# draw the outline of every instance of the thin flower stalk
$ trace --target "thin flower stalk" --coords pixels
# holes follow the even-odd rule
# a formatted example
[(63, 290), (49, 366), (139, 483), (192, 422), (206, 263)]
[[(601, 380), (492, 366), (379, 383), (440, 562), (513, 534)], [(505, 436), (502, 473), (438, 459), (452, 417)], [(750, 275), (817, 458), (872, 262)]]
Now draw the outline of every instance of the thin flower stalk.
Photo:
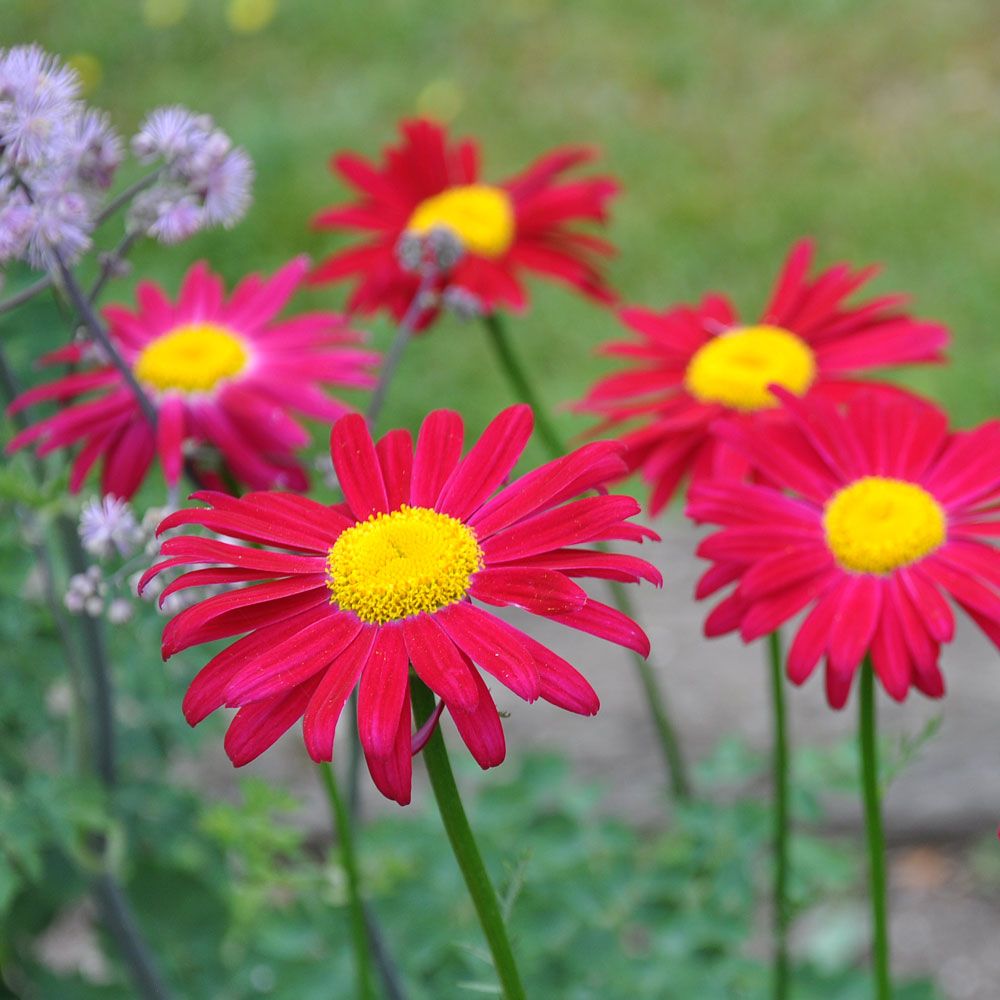
[[(485, 867), (462, 803), (439, 726), (435, 726), (423, 752), (433, 793), (450, 843), (461, 871), (489, 946), (505, 1000), (523, 1000), (525, 994), (496, 893)], [(419, 727), (431, 719), (436, 710), (434, 693), (415, 676), (411, 686), (414, 713)]]
[(788, 887), (789, 857), (789, 769), (782, 647), (780, 631), (770, 633), (768, 642), (773, 710), (773, 750), (774, 838), (773, 853), (774, 873), (773, 896), (773, 998), (783, 1000), (788, 996), (789, 980), (788, 934), (789, 918)]
[(351, 934), (354, 953), (358, 1000), (374, 1000), (375, 996), (371, 963), (371, 952), (366, 922), (366, 917), (360, 887), (360, 876), (354, 849), (352, 825), (347, 807), (340, 792), (331, 763), (324, 762), (319, 765), (320, 777), (336, 827), (339, 852), (346, 876), (350, 915)]
[(872, 957), (876, 1000), (891, 1000), (890, 962), (885, 845), (881, 808), (881, 798), (878, 759), (875, 693), (875, 672), (869, 655), (861, 668), (859, 728), (860, 766), (864, 805), (866, 838), (869, 866), (869, 894), (872, 916)]
[[(665, 697), (653, 667), (644, 656), (633, 654), (632, 659), (643, 687), (674, 798), (680, 801), (690, 797), (691, 787), (682, 747), (668, 710)], [(505, 324), (499, 314), (494, 312), (483, 317), (486, 328), (502, 369), (519, 399), (532, 408), (540, 437), (550, 455), (554, 459), (566, 454), (567, 449), (548, 417), (525, 369), (511, 345)], [(609, 587), (616, 608), (630, 618), (635, 619), (634, 605), (627, 591), (613, 579)]]
[[(86, 743), (95, 773), (110, 795), (117, 781), (116, 748), (111, 674), (101, 622), (88, 616), (79, 617), (84, 660), (90, 673), (92, 699), (88, 714), (92, 722), (89, 733), (83, 722), (84, 698), (77, 659), (77, 643), (54, 595), (52, 562), (46, 556), (43, 562), (46, 598), (66, 653), (74, 701), (73, 726), (82, 749)], [(94, 879), (93, 890), (103, 922), (116, 943), (139, 995), (144, 1000), (169, 1000), (172, 994), (163, 977), (154, 954), (144, 938), (124, 889), (109, 871), (104, 870)], [(58, 535), (69, 567), (74, 572), (82, 572), (87, 565), (74, 523), (64, 516), (57, 520)], [(3, 352), (0, 348), (0, 386), (9, 404), (18, 393), (20, 388)], [(37, 459), (31, 463), (33, 475), (41, 482), (41, 463)], [(23, 422), (19, 414), (11, 416), (17, 426)], [(103, 844), (98, 842), (97, 847), (103, 859)], [(47, 552), (44, 546), (39, 546), (39, 555)]]

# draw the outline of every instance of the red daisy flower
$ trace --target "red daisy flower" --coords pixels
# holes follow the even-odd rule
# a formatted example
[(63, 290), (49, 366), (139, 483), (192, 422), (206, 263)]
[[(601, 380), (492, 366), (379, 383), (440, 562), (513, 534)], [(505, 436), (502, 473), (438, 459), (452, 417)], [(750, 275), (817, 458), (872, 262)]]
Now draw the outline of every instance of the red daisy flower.
[[(324, 393), (320, 386), (369, 387), (375, 383), (370, 371), (380, 355), (349, 346), (362, 340), (337, 313), (315, 312), (275, 322), (276, 317), (305, 277), (310, 262), (301, 256), (266, 280), (255, 274), (244, 279), (226, 302), (222, 280), (200, 262), (189, 270), (175, 305), (154, 283), (143, 282), (137, 287), (138, 311), (111, 305), (104, 310), (111, 338), (151, 400), (158, 416), (155, 432), (117, 369), (109, 364), (56, 379), (23, 393), (10, 407), (10, 413), (43, 401), (75, 402), (18, 434), (7, 447), (11, 451), (35, 442), (39, 455), (82, 443), (71, 470), (70, 489), (78, 492), (94, 463), (103, 458), (102, 491), (127, 499), (137, 491), (157, 453), (170, 487), (180, 480), (187, 443), (206, 443), (218, 449), (235, 478), (257, 489), (277, 485), (304, 490), (309, 482), (293, 451), (307, 444), (310, 436), (289, 411), (324, 420), (337, 419), (351, 408)], [(84, 345), (71, 345), (45, 357), (47, 363), (80, 363), (92, 356)]]
[(953, 638), (954, 618), (944, 595), (949, 595), (1000, 647), (1000, 554), (993, 540), (1000, 532), (1000, 420), (969, 431), (949, 433), (945, 415), (931, 404), (913, 397), (860, 392), (841, 408), (821, 397), (801, 400), (777, 387), (790, 419), (786, 424), (750, 429), (745, 423), (723, 422), (716, 431), (774, 486), (733, 481), (701, 482), (691, 486), (687, 514), (695, 520), (724, 526), (701, 543), (698, 553), (715, 563), (699, 581), (696, 596), (702, 599), (735, 581), (737, 588), (708, 615), (704, 632), (711, 637), (738, 629), (746, 642), (770, 633), (808, 606), (788, 654), (788, 672), (793, 683), (803, 683), (825, 653), (827, 697), (833, 708), (844, 706), (858, 664), (869, 651), (878, 677), (891, 697), (902, 701), (912, 685), (930, 697), (941, 697), (945, 686), (938, 666), (939, 646)]
[(853, 273), (846, 264), (838, 264), (811, 280), (806, 277), (813, 254), (813, 243), (805, 239), (792, 248), (768, 307), (757, 324), (741, 325), (729, 300), (718, 294), (707, 295), (699, 305), (674, 307), (660, 314), (644, 308), (623, 308), (619, 316), (639, 340), (606, 344), (601, 353), (635, 359), (636, 368), (602, 378), (576, 408), (606, 416), (594, 433), (638, 422), (638, 426), (623, 435), (629, 469), (640, 469), (652, 488), (648, 506), (654, 515), (669, 502), (686, 473), (698, 479), (746, 475), (746, 462), (708, 431), (713, 421), (727, 415), (753, 425), (770, 422), (781, 413), (768, 386), (774, 383), (797, 395), (819, 395), (828, 399), (843, 399), (860, 385), (851, 376), (876, 367), (906, 363), (940, 361), (949, 337), (944, 326), (916, 320), (898, 309), (906, 296), (891, 295), (848, 306), (844, 301), (876, 272), (870, 267)]
[(348, 307), (367, 314), (385, 308), (400, 319), (419, 288), (419, 276), (402, 268), (396, 255), (400, 238), (409, 233), (420, 237), (441, 226), (457, 237), (465, 253), (447, 279), (449, 285), (472, 294), (486, 312), (505, 306), (519, 311), (526, 306), (526, 293), (519, 277), (528, 270), (565, 282), (597, 301), (610, 302), (615, 298), (598, 269), (599, 258), (614, 253), (611, 244), (573, 227), (577, 220), (607, 221), (607, 203), (617, 190), (617, 184), (607, 176), (566, 182), (560, 178), (568, 169), (593, 159), (594, 151), (576, 146), (557, 150), (541, 158), (521, 174), (496, 186), (480, 181), (479, 148), (470, 140), (452, 143), (443, 127), (425, 119), (401, 123), (402, 143), (386, 149), (381, 167), (350, 153), (335, 156), (331, 165), (361, 196), (359, 200), (321, 212), (313, 222), (319, 228), (358, 230), (372, 235), (362, 244), (330, 256), (309, 278), (316, 283), (357, 279)]
[(188, 690), (183, 709), (192, 726), (223, 705), (238, 707), (224, 744), (237, 767), (260, 755), (301, 717), (306, 748), (315, 761), (331, 760), (337, 721), (351, 690), (357, 685), (359, 735), (374, 782), (385, 795), (404, 805), (410, 799), (411, 753), (422, 745), (423, 735), (412, 738), (408, 664), (441, 698), (473, 756), (484, 769), (499, 764), (505, 756), (504, 736), (494, 700), (475, 665), (530, 703), (539, 697), (571, 712), (594, 715), (600, 703), (589, 683), (565, 659), (479, 605), (514, 606), (648, 655), (648, 638), (630, 618), (586, 595), (573, 578), (590, 577), (661, 583), (659, 572), (643, 559), (574, 547), (601, 540), (657, 538), (650, 530), (626, 521), (640, 510), (633, 498), (602, 495), (572, 500), (622, 472), (617, 442), (595, 442), (501, 487), (528, 441), (533, 424), (530, 408), (519, 404), (500, 413), (462, 460), (463, 424), (459, 414), (442, 409), (425, 418), (414, 452), (409, 432), (394, 429), (374, 445), (361, 416), (346, 416), (333, 427), (330, 452), (347, 502), (331, 508), (293, 494), (257, 493), (238, 499), (208, 491), (193, 494), (212, 508), (183, 510), (166, 517), (160, 531), (188, 524), (283, 551), (257, 549), (189, 535), (164, 541), (165, 561), (149, 569), (139, 587), (167, 567), (218, 562), (223, 568), (193, 570), (168, 585), (163, 595), (199, 584), (269, 580), (204, 600), (176, 616), (163, 631), (164, 657), (202, 642), (248, 633), (208, 662)]

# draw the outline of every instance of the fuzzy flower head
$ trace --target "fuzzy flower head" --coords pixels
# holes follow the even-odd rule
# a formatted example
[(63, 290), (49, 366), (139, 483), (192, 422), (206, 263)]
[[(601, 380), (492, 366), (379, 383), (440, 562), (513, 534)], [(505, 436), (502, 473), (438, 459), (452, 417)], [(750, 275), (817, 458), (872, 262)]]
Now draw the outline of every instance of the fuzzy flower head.
[(128, 502), (112, 495), (88, 500), (82, 509), (79, 524), (79, 535), (85, 550), (99, 558), (106, 558), (116, 552), (123, 558), (130, 556), (141, 535), (140, 527)]
[(807, 276), (813, 256), (813, 242), (804, 239), (792, 248), (770, 301), (759, 320), (741, 323), (731, 303), (721, 294), (708, 295), (697, 305), (672, 307), (661, 313), (636, 307), (621, 309), (620, 318), (633, 335), (631, 340), (611, 343), (602, 348), (605, 354), (629, 359), (631, 368), (603, 377), (576, 408), (605, 418), (594, 430), (600, 435), (613, 429), (627, 446), (626, 459), (631, 470), (640, 470), (651, 487), (649, 510), (655, 514), (669, 502), (686, 475), (696, 482), (724, 475), (740, 477), (748, 472), (745, 458), (709, 432), (714, 421), (728, 416), (752, 428), (785, 419), (770, 386), (776, 384), (797, 396), (817, 396), (830, 400), (842, 399), (857, 387), (856, 375), (884, 366), (940, 361), (949, 337), (945, 327), (913, 318), (899, 309), (906, 297), (895, 294), (848, 305), (848, 298), (876, 272), (872, 267), (855, 272), (846, 264), (835, 265), (811, 279)]
[(226, 750), (237, 767), (256, 758), (301, 718), (306, 749), (316, 761), (331, 760), (337, 721), (352, 690), (357, 686), (359, 735), (373, 780), (382, 793), (403, 805), (410, 799), (411, 759), (432, 730), (412, 731), (409, 667), (442, 699), (430, 725), (446, 708), (469, 750), (484, 769), (505, 759), (504, 729), (483, 673), (528, 702), (540, 698), (574, 713), (593, 715), (600, 705), (591, 685), (566, 660), (489, 609), (513, 607), (647, 654), (648, 640), (633, 620), (589, 596), (576, 581), (584, 576), (661, 583), (656, 569), (636, 556), (601, 552), (587, 546), (603, 540), (656, 538), (652, 532), (629, 521), (640, 506), (629, 497), (598, 495), (575, 499), (622, 472), (616, 442), (596, 442), (506, 483), (533, 430), (531, 410), (522, 404), (503, 411), (462, 458), (463, 424), (457, 412), (435, 411), (424, 420), (414, 449), (409, 432), (395, 429), (374, 443), (361, 416), (349, 415), (333, 425), (331, 455), (346, 502), (331, 507), (288, 493), (256, 493), (237, 499), (208, 491), (195, 494), (208, 508), (181, 510), (164, 520), (160, 530), (192, 525), (267, 548), (251, 548), (191, 535), (170, 538), (161, 547), (165, 560), (148, 570), (143, 585), (165, 569), (209, 563), (219, 568), (187, 572), (165, 588), (162, 595), (205, 583), (257, 583), (200, 602), (174, 618), (163, 632), (164, 657), (197, 644), (246, 634), (210, 660), (191, 684), (183, 709), (192, 726), (223, 706), (239, 708), (226, 735)]
[(35, 45), (0, 50), (0, 154), (19, 169), (30, 168), (53, 158), (52, 154), (65, 140), (80, 112), (79, 81), (75, 72)]
[(89, 248), (99, 200), (111, 183), (122, 158), (122, 145), (105, 114), (89, 108), (79, 99), (76, 74), (34, 45), (0, 51), (0, 263), (18, 257), (37, 269), (52, 270), (58, 257), (70, 264)]
[(197, 115), (182, 106), (155, 109), (146, 119), (132, 142), (133, 153), (143, 162), (163, 161), (162, 175), (152, 187), (137, 197), (130, 211), (130, 226), (166, 243), (176, 243), (209, 226), (231, 227), (244, 216), (250, 203), (253, 174), (252, 161), (245, 151), (233, 145), (231, 139), (206, 115)]
[(317, 228), (359, 231), (367, 235), (362, 243), (330, 256), (309, 279), (315, 283), (355, 280), (349, 308), (369, 314), (384, 309), (402, 318), (421, 283), (415, 269), (438, 232), (445, 232), (460, 252), (449, 254), (450, 272), (439, 277), (438, 286), (462, 289), (484, 313), (503, 308), (523, 310), (528, 302), (521, 276), (528, 271), (561, 281), (603, 303), (615, 298), (599, 270), (600, 259), (614, 252), (610, 244), (576, 227), (576, 222), (606, 222), (608, 204), (618, 185), (607, 176), (567, 182), (561, 175), (595, 156), (588, 148), (565, 148), (546, 155), (522, 173), (495, 185), (480, 178), (479, 147), (471, 141), (452, 142), (443, 127), (425, 119), (402, 123), (400, 144), (388, 148), (378, 166), (348, 152), (333, 159), (333, 168), (359, 193), (356, 201), (321, 212), (314, 221)]
[(966, 431), (949, 433), (946, 418), (935, 406), (912, 397), (860, 392), (841, 407), (822, 397), (800, 399), (775, 385), (789, 420), (756, 429), (736, 420), (720, 424), (715, 432), (756, 470), (763, 482), (701, 481), (691, 487), (687, 512), (694, 520), (722, 526), (699, 545), (699, 555), (714, 562), (698, 584), (696, 596), (702, 599), (734, 583), (736, 588), (708, 615), (704, 630), (709, 637), (737, 630), (746, 642), (764, 636), (807, 609), (788, 652), (787, 669), (792, 682), (802, 683), (825, 657), (827, 698), (835, 709), (845, 705), (856, 670), (867, 654), (886, 692), (900, 701), (912, 686), (931, 697), (941, 697), (945, 685), (938, 664), (940, 646), (953, 638), (954, 619), (948, 598), (965, 611), (1000, 648), (1000, 496), (1000, 420)]
[[(71, 468), (70, 489), (78, 491), (94, 464), (103, 459), (102, 491), (128, 500), (138, 489), (155, 457), (159, 457), (168, 486), (178, 484), (186, 458), (208, 482), (221, 483), (217, 471), (198, 457), (196, 449), (207, 445), (237, 481), (261, 489), (277, 485), (304, 490), (308, 479), (294, 452), (308, 443), (309, 435), (292, 413), (332, 421), (349, 408), (323, 391), (323, 386), (370, 387), (378, 355), (357, 348), (361, 336), (347, 328), (342, 317), (332, 313), (309, 313), (285, 320), (276, 318), (302, 281), (309, 266), (306, 258), (295, 259), (271, 278), (249, 275), (226, 300), (222, 280), (201, 262), (190, 269), (174, 303), (152, 282), (139, 283), (137, 310), (111, 305), (104, 310), (111, 336), (157, 412), (154, 431), (115, 366), (103, 363), (28, 390), (11, 405), (12, 412), (53, 399), (70, 404), (32, 425), (9, 442), (10, 451), (35, 443), (40, 454), (80, 445)], [(79, 363), (87, 357), (83, 345), (72, 345), (47, 357), (48, 363)]]

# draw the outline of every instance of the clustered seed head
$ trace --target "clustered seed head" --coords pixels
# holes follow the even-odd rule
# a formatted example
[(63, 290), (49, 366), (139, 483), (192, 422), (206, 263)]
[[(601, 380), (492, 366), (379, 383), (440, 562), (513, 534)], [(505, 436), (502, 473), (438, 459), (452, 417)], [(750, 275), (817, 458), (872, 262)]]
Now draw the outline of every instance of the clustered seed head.
[(70, 579), (67, 592), (64, 599), (65, 606), (73, 614), (86, 614), (91, 617), (99, 617), (104, 610), (107, 587), (101, 568), (93, 564), (83, 573), (74, 574)]

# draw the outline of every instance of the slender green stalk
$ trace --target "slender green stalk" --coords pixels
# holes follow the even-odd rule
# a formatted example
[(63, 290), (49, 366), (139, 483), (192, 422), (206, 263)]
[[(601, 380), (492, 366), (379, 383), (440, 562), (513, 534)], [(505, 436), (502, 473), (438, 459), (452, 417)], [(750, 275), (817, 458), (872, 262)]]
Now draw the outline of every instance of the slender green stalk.
[(513, 350), (504, 324), (498, 313), (493, 312), (483, 315), (484, 323), (499, 362), (516, 393), (522, 401), (528, 404), (534, 412), (536, 430), (546, 447), (553, 457), (558, 457), (566, 453), (566, 448), (559, 435), (549, 419), (547, 408), (542, 406), (522, 365)]
[(876, 1000), (890, 1000), (891, 996), (885, 843), (881, 812), (881, 800), (878, 767), (874, 671), (869, 655), (863, 664), (861, 673), (859, 731), (861, 777), (863, 792), (867, 846), (869, 858), (869, 893), (872, 909), (872, 955), (874, 970)]
[[(496, 892), (487, 873), (462, 804), (440, 728), (436, 727), (423, 752), (432, 788), (448, 838), (465, 881), (490, 948), (504, 997), (508, 1000), (524, 1000), (525, 993), (511, 948)], [(415, 676), (411, 676), (412, 697), (415, 714), (420, 726), (430, 717), (435, 708), (434, 694)]]
[(323, 762), (320, 766), (320, 777), (328, 798), (335, 823), (340, 854), (347, 878), (352, 940), (354, 949), (357, 981), (357, 995), (360, 1000), (374, 1000), (375, 995), (372, 975), (370, 951), (364, 906), (360, 892), (360, 880), (354, 848), (351, 822), (347, 807), (340, 792), (332, 766)]
[[(104, 870), (94, 879), (93, 890), (102, 918), (120, 950), (139, 995), (145, 1000), (169, 1000), (172, 994), (160, 971), (157, 959), (144, 938), (125, 891), (110, 872)], [(117, 780), (113, 700), (110, 668), (101, 622), (86, 615), (78, 619), (85, 663), (90, 673), (93, 696), (90, 711), (93, 767), (110, 796)], [(87, 568), (76, 527), (64, 514), (57, 519), (58, 534), (69, 566), (76, 573)], [(54, 584), (51, 578), (46, 585), (56, 624), (65, 649), (72, 681), (77, 657), (71, 635), (57, 602), (52, 599)], [(19, 382), (0, 348), (0, 390), (8, 403), (20, 393)], [(78, 682), (73, 682), (75, 713), (78, 717), (83, 713), (82, 692)], [(41, 484), (44, 474), (42, 463), (35, 456), (31, 464), (36, 480)], [(104, 841), (100, 839), (93, 845), (99, 855), (103, 855)], [(17, 426), (23, 426), (23, 417), (17, 415), (13, 418)], [(75, 724), (82, 727), (82, 719)]]
[(18, 308), (51, 286), (53, 282), (52, 276), (47, 275), (26, 286), (18, 292), (13, 294), (0, 302), (0, 315)]
[(420, 282), (416, 291), (397, 327), (390, 349), (383, 359), (378, 381), (374, 389), (364, 416), (370, 429), (374, 432), (388, 393), (389, 387), (407, 346), (418, 323), (428, 308), (428, 298), (432, 293), (434, 283), (439, 273), (436, 267), (428, 263), (422, 267)]
[[(681, 801), (691, 796), (691, 787), (686, 764), (679, 739), (668, 710), (665, 696), (658, 682), (654, 668), (643, 656), (633, 652), (631, 656), (645, 693), (674, 798)], [(547, 410), (541, 405), (523, 365), (514, 351), (501, 318), (496, 312), (484, 315), (483, 319), (499, 361), (516, 395), (534, 410), (535, 425), (541, 439), (552, 458), (564, 456), (568, 449), (547, 417)], [(609, 585), (616, 608), (631, 618), (636, 619), (634, 604), (625, 587), (614, 581)]]
[[(691, 789), (686, 762), (680, 742), (667, 710), (666, 699), (654, 669), (648, 660), (636, 652), (630, 651), (630, 656), (638, 674), (646, 696), (646, 702), (650, 711), (674, 798), (680, 802), (691, 798)], [(610, 581), (609, 586), (615, 606), (627, 616), (636, 621), (636, 613), (633, 600), (625, 585), (617, 581)]]
[(789, 817), (788, 813), (789, 775), (782, 647), (780, 631), (775, 630), (768, 639), (771, 668), (774, 736), (773, 751), (774, 839), (773, 930), (773, 998), (783, 1000), (788, 997), (789, 965), (787, 936), (789, 920), (787, 889), (789, 864), (788, 857)]

